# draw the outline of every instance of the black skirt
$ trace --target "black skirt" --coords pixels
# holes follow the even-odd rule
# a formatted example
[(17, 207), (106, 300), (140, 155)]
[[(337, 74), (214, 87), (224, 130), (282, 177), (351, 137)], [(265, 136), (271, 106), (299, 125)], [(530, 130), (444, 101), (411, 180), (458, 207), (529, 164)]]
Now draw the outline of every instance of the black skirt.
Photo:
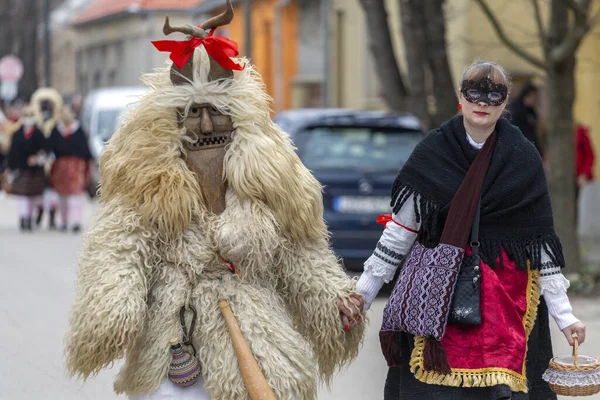
[(29, 196), (37, 196), (42, 195), (46, 186), (46, 179), (44, 169), (41, 167), (32, 167), (30, 168), (25, 168), (15, 171), (14, 171), (16, 175), (9, 189), (9, 193), (14, 195)]
[(502, 385), (481, 388), (453, 387), (428, 384), (418, 381), (410, 371), (409, 362), (414, 345), (414, 337), (408, 334), (399, 334), (403, 362), (402, 366), (389, 369), (384, 391), (384, 400), (499, 400), (503, 399), (520, 400), (556, 400), (557, 396), (542, 378), (543, 373), (547, 368), (552, 356), (552, 346), (549, 325), (548, 310), (542, 297), (539, 307), (535, 325), (529, 337), (526, 364), (526, 371), (528, 382), (529, 393), (512, 392), (508, 386)]

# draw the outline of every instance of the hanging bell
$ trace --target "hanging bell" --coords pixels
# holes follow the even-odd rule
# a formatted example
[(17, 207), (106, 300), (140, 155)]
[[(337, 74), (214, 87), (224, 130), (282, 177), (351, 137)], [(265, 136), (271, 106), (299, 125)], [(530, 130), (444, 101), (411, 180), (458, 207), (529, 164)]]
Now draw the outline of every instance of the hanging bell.
[(181, 343), (177, 340), (171, 340), (171, 346), (172, 360), (169, 366), (168, 377), (174, 384), (180, 387), (187, 387), (193, 385), (198, 379), (201, 372), (199, 363), (196, 357), (183, 349)]

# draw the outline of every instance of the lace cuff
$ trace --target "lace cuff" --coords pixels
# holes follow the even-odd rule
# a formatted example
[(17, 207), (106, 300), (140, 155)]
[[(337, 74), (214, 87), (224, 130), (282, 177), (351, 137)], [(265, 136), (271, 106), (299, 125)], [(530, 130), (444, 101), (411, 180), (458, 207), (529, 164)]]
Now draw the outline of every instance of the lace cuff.
[(570, 285), (569, 281), (561, 272), (560, 274), (549, 276), (543, 277), (545, 276), (540, 277), (539, 284), (540, 282), (540, 294), (542, 295), (547, 292), (557, 294), (557, 293), (566, 292)]
[(365, 310), (369, 309), (376, 297), (384, 283), (383, 278), (373, 276), (371, 270), (365, 270), (358, 281), (356, 285), (356, 293), (360, 294), (364, 298), (365, 302)]
[(543, 375), (543, 379), (547, 382), (558, 385), (567, 387), (580, 386), (590, 386), (600, 384), (600, 370), (589, 372), (564, 372), (548, 369)]
[(400, 264), (402, 260), (400, 259), (393, 263), (384, 261), (380, 258), (375, 255), (371, 255), (364, 263), (364, 271), (367, 272), (367, 271), (374, 277), (382, 278), (385, 283), (389, 283), (394, 277), (396, 271)]

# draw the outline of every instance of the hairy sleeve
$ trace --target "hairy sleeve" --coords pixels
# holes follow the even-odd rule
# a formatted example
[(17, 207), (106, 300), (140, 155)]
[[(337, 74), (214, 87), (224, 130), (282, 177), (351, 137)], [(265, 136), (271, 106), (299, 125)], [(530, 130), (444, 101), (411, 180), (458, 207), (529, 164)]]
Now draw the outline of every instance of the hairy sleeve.
[(137, 334), (141, 329), (146, 311), (147, 279), (149, 269), (147, 235), (142, 234), (134, 214), (110, 203), (103, 205), (96, 218), (93, 227), (84, 239), (83, 248), (79, 258), (76, 288), (76, 297), (70, 317), (70, 328), (66, 339), (67, 367), (70, 375), (79, 375), (85, 378), (111, 363), (115, 359), (122, 357), (127, 346), (136, 340)]
[(311, 343), (314, 356), (318, 363), (320, 375), (326, 382), (330, 382), (332, 376), (337, 369), (350, 362), (357, 356), (359, 347), (363, 340), (366, 321), (363, 316), (358, 323), (347, 332), (343, 328), (338, 307), (338, 300), (346, 298), (355, 291), (355, 281), (350, 278), (341, 267), (338, 260), (329, 247), (326, 240), (322, 241), (291, 245), (282, 251), (280, 263), (280, 288), (298, 331)]

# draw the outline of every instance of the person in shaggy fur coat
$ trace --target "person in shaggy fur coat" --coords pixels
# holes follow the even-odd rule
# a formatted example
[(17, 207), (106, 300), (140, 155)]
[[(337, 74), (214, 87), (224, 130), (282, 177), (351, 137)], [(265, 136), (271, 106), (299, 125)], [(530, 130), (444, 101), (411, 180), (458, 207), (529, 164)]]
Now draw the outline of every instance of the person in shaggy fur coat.
[[(237, 45), (226, 39), (212, 36), (212, 30), (232, 20), (231, 3), (225, 13), (197, 27), (172, 28), (166, 21), (165, 32), (178, 31), (194, 36), (185, 42), (165, 41), (153, 42), (158, 49), (170, 49), (174, 63), (142, 78), (153, 89), (130, 111), (119, 131), (111, 138), (100, 160), (100, 208), (83, 244), (78, 266), (77, 289), (67, 337), (67, 366), (70, 373), (86, 378), (123, 356), (126, 360), (114, 384), (115, 391), (136, 399), (186, 399), (243, 400), (250, 399), (218, 301), (227, 299), (240, 329), (277, 400), (315, 400), (319, 381), (330, 382), (335, 371), (355, 359), (364, 335), (363, 299), (355, 293), (355, 281), (347, 276), (330, 247), (323, 215), (321, 186), (300, 161), (288, 136), (270, 120), (269, 99), (260, 76), (246, 59), (235, 59)], [(180, 387), (168, 379), (172, 339), (178, 340), (200, 362), (201, 378), (191, 387)], [(178, 59), (177, 43), (192, 47), (190, 58)], [(197, 313), (196, 324), (191, 324), (193, 313)]]

